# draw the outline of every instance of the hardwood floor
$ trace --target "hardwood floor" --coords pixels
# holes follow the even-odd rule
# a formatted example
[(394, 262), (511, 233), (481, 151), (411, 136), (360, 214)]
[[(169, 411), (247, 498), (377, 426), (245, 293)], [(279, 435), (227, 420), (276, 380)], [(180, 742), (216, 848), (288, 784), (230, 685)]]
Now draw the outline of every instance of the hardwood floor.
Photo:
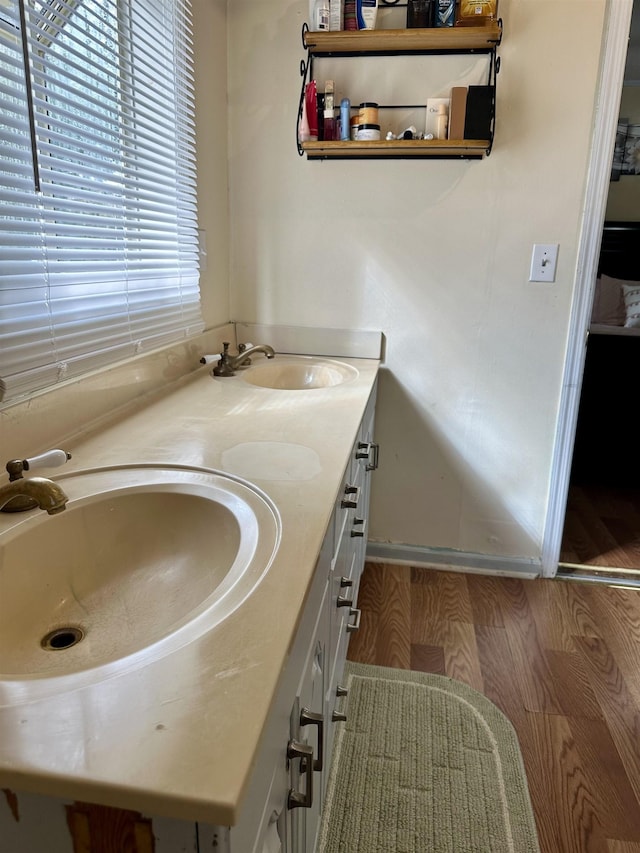
[(594, 567), (607, 567), (640, 571), (640, 490), (634, 488), (603, 486), (591, 484), (572, 485), (569, 492), (560, 559), (562, 563)]
[(445, 674), (471, 685), (492, 700), (514, 724), (521, 746), (539, 834), (541, 853), (640, 853), (640, 590), (560, 580), (527, 580), (446, 572), (388, 564), (366, 564), (359, 593), (360, 630), (352, 636), (348, 658), (358, 662)]

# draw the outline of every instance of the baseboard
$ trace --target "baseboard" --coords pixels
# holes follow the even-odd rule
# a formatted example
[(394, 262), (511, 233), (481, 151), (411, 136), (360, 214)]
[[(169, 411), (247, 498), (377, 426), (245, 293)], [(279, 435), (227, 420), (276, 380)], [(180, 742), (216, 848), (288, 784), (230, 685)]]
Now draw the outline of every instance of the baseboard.
[(519, 558), (510, 558), (456, 551), (452, 549), (431, 549), (426, 547), (368, 541), (365, 559), (369, 562), (404, 564), (421, 567), (490, 575), (534, 578), (541, 576), (541, 563), (531, 559)]

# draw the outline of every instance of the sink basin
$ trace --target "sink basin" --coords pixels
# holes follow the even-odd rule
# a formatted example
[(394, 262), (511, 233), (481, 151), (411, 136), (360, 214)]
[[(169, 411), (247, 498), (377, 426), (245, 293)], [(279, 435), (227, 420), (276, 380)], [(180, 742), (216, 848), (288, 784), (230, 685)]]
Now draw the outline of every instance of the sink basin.
[(294, 357), (276, 356), (273, 360), (250, 367), (243, 374), (243, 380), (254, 385), (273, 389), (298, 391), (333, 387), (358, 377), (358, 372), (355, 367), (339, 361), (301, 356)]
[(279, 542), (280, 518), (266, 496), (245, 480), (210, 470), (167, 466), (129, 466), (125, 468), (99, 469), (56, 477), (70, 499), (65, 511), (53, 517), (39, 511), (4, 516), (0, 521), (0, 705), (11, 682), (16, 690), (19, 682), (33, 682), (80, 674), (84, 683), (129, 666), (148, 662), (188, 643), (221, 622), (240, 605), (260, 581), (271, 564)]

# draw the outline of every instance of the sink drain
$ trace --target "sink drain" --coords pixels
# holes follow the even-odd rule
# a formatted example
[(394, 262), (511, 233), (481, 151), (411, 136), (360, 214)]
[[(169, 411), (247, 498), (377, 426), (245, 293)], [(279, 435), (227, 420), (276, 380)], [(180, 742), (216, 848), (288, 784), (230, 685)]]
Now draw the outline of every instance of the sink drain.
[(45, 635), (41, 641), (42, 648), (55, 651), (68, 649), (81, 641), (84, 636), (83, 630), (77, 627), (63, 627), (54, 630)]

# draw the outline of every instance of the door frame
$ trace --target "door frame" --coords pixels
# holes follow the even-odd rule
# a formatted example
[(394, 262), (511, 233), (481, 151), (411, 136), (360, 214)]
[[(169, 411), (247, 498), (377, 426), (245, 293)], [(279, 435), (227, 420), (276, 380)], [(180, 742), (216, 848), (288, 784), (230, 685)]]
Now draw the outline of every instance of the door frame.
[(633, 0), (609, 0), (606, 7), (598, 95), (596, 104), (584, 202), (584, 211), (578, 249), (574, 295), (569, 326), (567, 348), (550, 479), (549, 496), (542, 547), (542, 577), (555, 577), (558, 568), (568, 496), (569, 484), (589, 328), (602, 232), (606, 208), (610, 175), (620, 104), (633, 6)]

